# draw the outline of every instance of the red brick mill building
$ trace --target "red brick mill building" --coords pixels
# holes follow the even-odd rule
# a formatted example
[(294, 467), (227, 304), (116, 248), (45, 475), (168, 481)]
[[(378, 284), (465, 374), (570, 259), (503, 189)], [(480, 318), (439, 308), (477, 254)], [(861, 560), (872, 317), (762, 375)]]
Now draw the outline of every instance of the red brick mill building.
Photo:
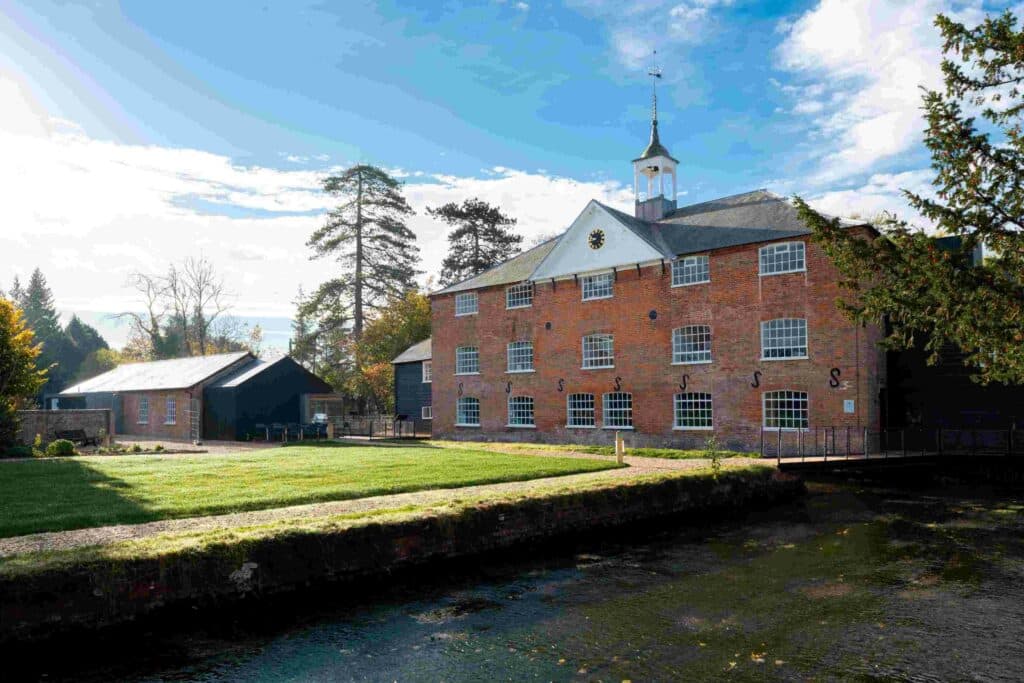
[[(432, 433), (437, 438), (592, 443), (611, 443), (615, 429), (623, 432), (629, 444), (695, 448), (713, 434), (722, 447), (757, 451), (763, 434), (829, 427), (851, 428), (855, 434), (879, 428), (886, 359), (877, 345), (881, 329), (853, 324), (836, 309), (840, 277), (787, 200), (762, 189), (680, 208), (675, 205), (676, 161), (660, 143), (655, 119), (649, 147), (634, 161), (636, 201), (633, 217), (592, 200), (563, 234), (494, 268), (432, 295)], [(872, 233), (870, 226), (850, 224), (848, 229)]]

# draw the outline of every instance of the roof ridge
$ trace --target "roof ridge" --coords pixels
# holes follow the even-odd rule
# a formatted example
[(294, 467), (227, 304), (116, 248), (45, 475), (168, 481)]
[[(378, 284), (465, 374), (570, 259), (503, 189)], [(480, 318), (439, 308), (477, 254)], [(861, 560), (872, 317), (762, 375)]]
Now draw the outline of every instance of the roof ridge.
[(115, 370), (119, 367), (130, 365), (144, 364), (152, 364), (183, 361), (195, 359), (205, 359), (238, 355), (250, 354), (251, 352), (247, 350), (245, 351), (227, 352), (223, 353), (192, 356), (185, 356), (173, 358), (166, 358), (153, 360), (131, 361), (123, 363), (110, 370)]
[(768, 194), (775, 198), (782, 199), (786, 198), (762, 187), (746, 191), (732, 194), (706, 200), (682, 206), (675, 209), (672, 213), (701, 206), (707, 204), (711, 204), (725, 200), (732, 199), (746, 195), (750, 195), (759, 192), (763, 192)]
[(558, 235), (536, 245), (486, 269), (476, 274), (445, 286), (438, 290), (427, 294), (430, 296), (442, 293), (454, 287), (467, 283), (509, 263), (530, 253), (546, 245), (551, 242), (559, 239), (566, 231), (564, 231)]

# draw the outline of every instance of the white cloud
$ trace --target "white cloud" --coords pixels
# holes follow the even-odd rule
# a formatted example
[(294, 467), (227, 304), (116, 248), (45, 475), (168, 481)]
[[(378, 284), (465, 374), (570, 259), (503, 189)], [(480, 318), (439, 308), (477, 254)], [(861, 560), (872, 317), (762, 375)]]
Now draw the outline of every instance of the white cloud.
[[(107, 313), (133, 309), (136, 297), (125, 285), (127, 275), (134, 270), (160, 272), (171, 262), (201, 253), (214, 262), (237, 294), (236, 312), (249, 316), (290, 317), (292, 302), (300, 283), (308, 290), (336, 273), (331, 261), (310, 261), (306, 241), (333, 201), (318, 190), (319, 179), (333, 168), (280, 170), (266, 167), (236, 165), (227, 157), (198, 150), (125, 144), (89, 138), (78, 129), (48, 117), (13, 80), (0, 74), (0, 94), (6, 96), (0, 115), (0, 187), (4, 187), (3, 219), (0, 223), (0, 288), (6, 288), (15, 274), (24, 280), (37, 265), (45, 272), (61, 309)], [(535, 236), (563, 230), (591, 198), (628, 208), (632, 191), (614, 182), (589, 182), (495, 166), (486, 177), (459, 177), (393, 169), (409, 180), (404, 192), (417, 213), (410, 222), (422, 251), (424, 271), (436, 274), (447, 248), (447, 228), (427, 216), (424, 208), (475, 196), (497, 205), (516, 219), (528, 243)]]
[(812, 117), (810, 137), (827, 141), (816, 175), (809, 181), (824, 184), (866, 173), (881, 163), (920, 145), (922, 128), (920, 86), (937, 89), (941, 84), (941, 38), (933, 23), (936, 14), (944, 12), (971, 24), (983, 17), (981, 0), (954, 3), (947, 0), (910, 0), (899, 2), (884, 0), (823, 0), (794, 21), (780, 24), (784, 39), (777, 51), (778, 67), (806, 81), (799, 85), (781, 86), (799, 100), (793, 108), (794, 113)]
[(633, 0), (626, 2), (619, 0), (571, 0), (571, 4), (587, 15), (602, 20), (609, 28), (612, 47), (618, 60), (626, 67), (634, 70), (651, 65), (652, 50), (658, 49), (660, 58), (672, 61), (674, 45), (691, 45), (705, 42), (713, 35), (716, 24), (715, 11), (732, 5), (734, 0)]
[(913, 210), (901, 192), (905, 189), (923, 196), (932, 196), (934, 192), (931, 182), (935, 172), (930, 169), (918, 169), (897, 173), (886, 173), (874, 174), (861, 186), (851, 189), (828, 191), (809, 198), (809, 202), (817, 209), (832, 215), (873, 219), (883, 212), (895, 213), (898, 217), (920, 227), (929, 228), (931, 224)]

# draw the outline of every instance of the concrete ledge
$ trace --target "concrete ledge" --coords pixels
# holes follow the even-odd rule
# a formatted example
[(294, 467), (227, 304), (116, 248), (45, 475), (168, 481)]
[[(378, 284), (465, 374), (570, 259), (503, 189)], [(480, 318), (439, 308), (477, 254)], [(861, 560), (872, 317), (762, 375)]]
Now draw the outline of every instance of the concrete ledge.
[(697, 525), (712, 511), (758, 507), (797, 497), (805, 491), (801, 480), (768, 467), (757, 467), (724, 473), (716, 480), (708, 474), (668, 475), (534, 495), (514, 499), (466, 501), (443, 509), (398, 512), (386, 519), (370, 518), (319, 529), (278, 527), (270, 535), (245, 538), (245, 534), (200, 547), (188, 547), (152, 557), (94, 558), (82, 562), (42, 563), (39, 570), (11, 570), (0, 565), (0, 642), (44, 639), (51, 636), (123, 623), (168, 607), (221, 605), (244, 598), (252, 599), (321, 582), (357, 581), (390, 570), (487, 552), (571, 534), (595, 531), (675, 515), (703, 513), (691, 519)]

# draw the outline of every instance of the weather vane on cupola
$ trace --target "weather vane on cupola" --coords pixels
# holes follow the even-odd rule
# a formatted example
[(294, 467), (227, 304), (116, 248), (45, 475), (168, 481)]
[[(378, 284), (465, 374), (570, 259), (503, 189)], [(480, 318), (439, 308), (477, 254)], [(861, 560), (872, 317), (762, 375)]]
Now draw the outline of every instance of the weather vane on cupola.
[[(657, 63), (657, 54), (656, 49), (653, 54), (654, 65), (646, 73), (651, 77), (652, 86), (651, 134), (649, 144), (639, 158), (634, 160), (634, 184), (636, 208), (635, 215), (646, 220), (659, 220), (676, 208), (676, 166), (678, 162), (660, 142), (658, 127), (656, 83), (662, 78), (662, 72)], [(671, 178), (671, 194), (666, 198), (666, 175)], [(646, 177), (646, 193), (641, 193), (640, 175)]]
[(652, 80), (652, 121), (654, 126), (657, 127), (657, 99), (656, 84), (658, 80), (662, 78), (662, 72), (657, 63), (657, 51), (653, 50), (653, 67), (647, 71)]

